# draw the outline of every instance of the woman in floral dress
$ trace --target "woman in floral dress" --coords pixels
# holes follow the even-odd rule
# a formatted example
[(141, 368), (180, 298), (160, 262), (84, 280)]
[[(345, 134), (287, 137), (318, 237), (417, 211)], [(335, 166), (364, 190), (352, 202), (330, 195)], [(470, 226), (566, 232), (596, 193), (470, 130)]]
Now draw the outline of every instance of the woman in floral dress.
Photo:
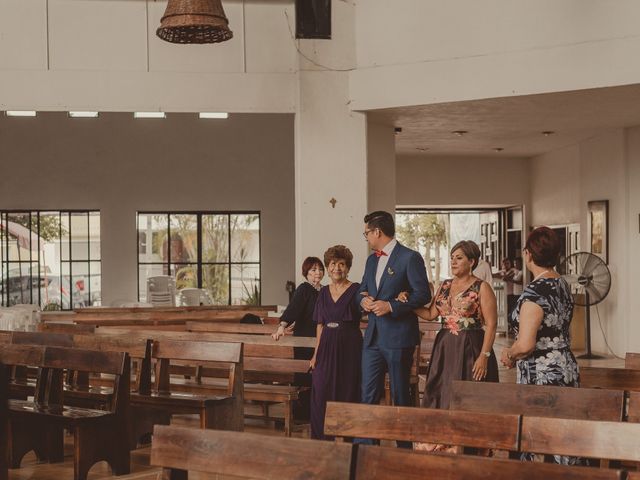
[[(533, 280), (525, 289), (518, 301), (510, 321), (517, 338), (511, 347), (502, 351), (501, 363), (508, 367), (517, 366), (517, 384), (552, 385), (570, 387), (579, 387), (579, 371), (577, 362), (570, 348), (570, 324), (572, 317), (574, 304), (569, 285), (554, 269), (560, 254), (560, 243), (555, 232), (546, 227), (539, 227), (529, 234), (523, 253), (523, 257), (528, 269), (533, 275)], [(571, 464), (582, 463), (581, 458), (554, 456), (555, 463)], [(524, 453), (523, 460), (532, 460), (534, 454)]]

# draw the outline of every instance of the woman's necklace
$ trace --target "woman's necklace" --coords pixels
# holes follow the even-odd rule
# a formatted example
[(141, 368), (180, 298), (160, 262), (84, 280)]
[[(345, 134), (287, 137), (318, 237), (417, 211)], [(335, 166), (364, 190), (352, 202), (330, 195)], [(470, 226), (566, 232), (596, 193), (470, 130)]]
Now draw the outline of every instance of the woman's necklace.
[(533, 281), (535, 281), (540, 278), (542, 278), (544, 274), (549, 273), (551, 273), (551, 270), (545, 270), (541, 272), (541, 273), (534, 277)]

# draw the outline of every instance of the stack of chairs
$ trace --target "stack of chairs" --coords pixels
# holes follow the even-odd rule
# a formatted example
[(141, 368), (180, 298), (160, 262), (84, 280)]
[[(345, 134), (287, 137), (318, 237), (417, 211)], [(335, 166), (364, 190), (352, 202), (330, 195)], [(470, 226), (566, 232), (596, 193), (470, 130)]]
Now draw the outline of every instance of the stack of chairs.
[(171, 307), (176, 306), (176, 290), (175, 279), (171, 276), (164, 275), (160, 276), (155, 276), (147, 278), (147, 302), (154, 306)]

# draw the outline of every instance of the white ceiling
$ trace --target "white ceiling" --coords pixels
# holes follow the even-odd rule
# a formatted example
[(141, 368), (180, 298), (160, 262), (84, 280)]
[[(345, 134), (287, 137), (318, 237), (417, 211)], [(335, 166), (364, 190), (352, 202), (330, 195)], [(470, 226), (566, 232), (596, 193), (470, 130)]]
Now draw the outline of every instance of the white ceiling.
[[(369, 119), (374, 122), (402, 127), (402, 132), (396, 136), (396, 153), (406, 155), (445, 155), (531, 157), (577, 143), (607, 129), (640, 125), (640, 84), (626, 86), (501, 98), (377, 110), (369, 112)], [(469, 132), (460, 138), (450, 132), (464, 130)], [(555, 131), (554, 135), (544, 136), (542, 131)], [(494, 148), (503, 148), (502, 152), (496, 152)]]

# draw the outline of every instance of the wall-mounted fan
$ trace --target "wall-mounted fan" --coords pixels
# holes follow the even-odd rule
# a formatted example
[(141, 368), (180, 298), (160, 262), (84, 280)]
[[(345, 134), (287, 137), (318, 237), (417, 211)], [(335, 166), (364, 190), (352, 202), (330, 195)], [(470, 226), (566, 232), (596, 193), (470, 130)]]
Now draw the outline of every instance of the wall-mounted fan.
[(569, 285), (573, 293), (582, 294), (574, 298), (577, 305), (585, 306), (586, 313), (585, 322), (585, 333), (586, 353), (578, 358), (594, 359), (603, 357), (592, 354), (591, 345), (590, 307), (603, 301), (609, 292), (611, 285), (611, 275), (606, 263), (599, 257), (591, 253), (585, 252), (577, 252), (566, 257), (561, 263), (558, 270)]

